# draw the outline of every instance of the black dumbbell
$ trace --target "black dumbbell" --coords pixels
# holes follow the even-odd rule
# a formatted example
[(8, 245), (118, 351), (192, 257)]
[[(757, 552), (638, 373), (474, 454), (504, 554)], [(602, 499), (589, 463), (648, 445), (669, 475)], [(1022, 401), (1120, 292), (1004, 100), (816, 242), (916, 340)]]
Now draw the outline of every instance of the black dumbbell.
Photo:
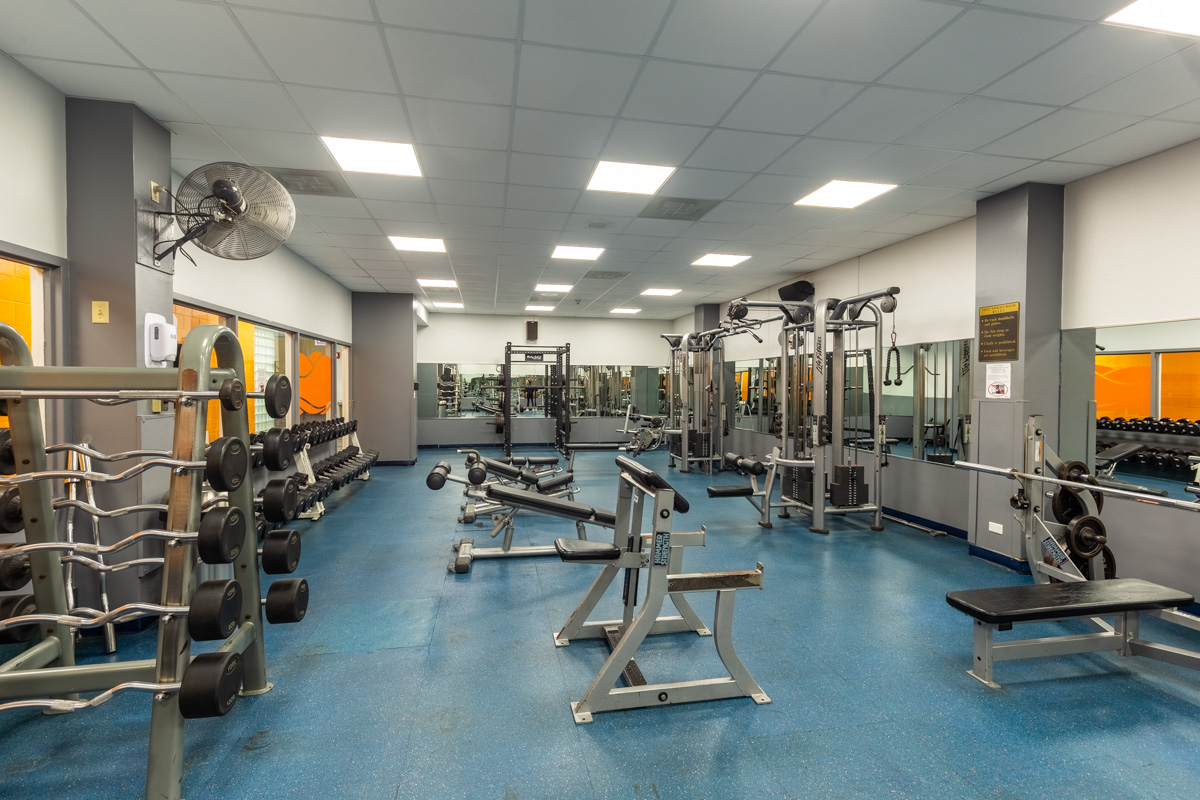
[(3, 557), (3, 551), (0, 551), (0, 591), (15, 591), (20, 589), (31, 580), (31, 568), (28, 554), (23, 553), (12, 557)]
[(297, 531), (289, 529), (278, 529), (268, 532), (264, 539), (260, 557), (260, 561), (263, 571), (268, 574), (290, 574), (297, 568), (301, 554), (301, 542), (300, 535)]
[(241, 615), (241, 585), (235, 580), (207, 580), (197, 587), (192, 597), (188, 611), (188, 631), (191, 638), (196, 641), (214, 641), (227, 639), (236, 629)]

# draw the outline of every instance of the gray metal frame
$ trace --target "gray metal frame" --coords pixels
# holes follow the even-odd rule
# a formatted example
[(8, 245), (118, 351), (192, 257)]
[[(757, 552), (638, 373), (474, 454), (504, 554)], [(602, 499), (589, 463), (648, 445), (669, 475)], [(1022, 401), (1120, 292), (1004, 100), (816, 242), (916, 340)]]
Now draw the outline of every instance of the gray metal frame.
[[(157, 653), (155, 659), (75, 666), (73, 625), (47, 624), (41, 628), (41, 640), (0, 667), (0, 698), (47, 696), (71, 702), (79, 692), (111, 690), (118, 684), (153, 682), (166, 688), (155, 693), (151, 714), (145, 797), (179, 799), (183, 772), (184, 719), (179, 713), (177, 692), (165, 690), (181, 682), (191, 659), (185, 609), (195, 588), (197, 555), (194, 537), (184, 535), (168, 543), (164, 555), (161, 606), (182, 609), (178, 614), (164, 613), (159, 622)], [(11, 327), (0, 324), (0, 389), (21, 392), (7, 401), (18, 474), (48, 471), (39, 394), (129, 391), (157, 395), (176, 401), (173, 459), (194, 462), (204, 459), (206, 401), (188, 397), (189, 392), (214, 392), (229, 377), (244, 381), (244, 364), (237, 336), (224, 326), (200, 326), (187, 336), (177, 369), (34, 367), (27, 345)], [(232, 570), (242, 587), (242, 625), (218, 649), (243, 653), (243, 696), (270, 691), (266, 675), (256, 529), (248, 524), (240, 555)], [(33, 591), (39, 614), (69, 615), (60, 553), (52, 549), (29, 554), (34, 574)], [(194, 470), (172, 470), (166, 530), (183, 533), (199, 529), (202, 473)], [(57, 542), (50, 485), (40, 479), (19, 483), (28, 545)], [(231, 411), (222, 407), (222, 422), (226, 436), (235, 436), (248, 445), (247, 410)], [(247, 519), (254, 519), (252, 486), (248, 479), (228, 495), (228, 504), (240, 508)], [(214, 352), (219, 366), (209, 367)]]

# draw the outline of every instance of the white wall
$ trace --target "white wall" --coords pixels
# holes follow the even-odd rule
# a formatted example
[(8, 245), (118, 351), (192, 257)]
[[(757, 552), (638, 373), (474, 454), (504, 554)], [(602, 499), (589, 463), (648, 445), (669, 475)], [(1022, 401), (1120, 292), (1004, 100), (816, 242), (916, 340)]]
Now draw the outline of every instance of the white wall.
[(1200, 243), (1200, 140), (1074, 182), (1066, 186), (1064, 232), (1064, 272), (1062, 326), (1067, 329), (1108, 326), (1190, 319), (1200, 316), (1195, 290)]
[(0, 53), (0, 170), (4, 183), (4, 191), (0, 193), (0, 240), (61, 258), (67, 258), (65, 116), (65, 100), (63, 95), (28, 72), (16, 62)]
[(205, 253), (194, 247), (187, 247), (197, 266), (178, 256), (175, 260), (174, 293), (177, 298), (224, 308), (287, 328), (300, 330), (349, 344), (352, 340), (351, 291), (283, 246), (267, 256), (248, 261), (222, 259)]
[(570, 343), (572, 364), (651, 366), (666, 366), (670, 350), (659, 334), (673, 332), (673, 322), (664, 320), (607, 319), (453, 314), (455, 313), (429, 313), (429, 326), (417, 330), (416, 346), (418, 363), (503, 363), (505, 342), (525, 345), (525, 322), (530, 319), (539, 321), (539, 337), (536, 346), (552, 346)]

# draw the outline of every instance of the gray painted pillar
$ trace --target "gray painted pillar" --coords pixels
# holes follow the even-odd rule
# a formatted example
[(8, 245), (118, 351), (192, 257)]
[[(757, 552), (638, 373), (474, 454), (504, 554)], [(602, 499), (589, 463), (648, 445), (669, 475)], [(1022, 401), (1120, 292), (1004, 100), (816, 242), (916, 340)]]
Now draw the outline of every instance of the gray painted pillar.
[(720, 321), (720, 308), (719, 304), (701, 304), (694, 307), (694, 331), (704, 331), (713, 329), (717, 327)]
[[(170, 187), (170, 133), (133, 104), (68, 98), (66, 102), (66, 145), (69, 266), (66, 271), (64, 327), (64, 364), (82, 366), (142, 366), (144, 316), (151, 311), (172, 319), (172, 282), (169, 263), (163, 270), (139, 263), (139, 246), (153, 239), (152, 217), (137, 209), (152, 209), (151, 182)], [(152, 412), (149, 401), (108, 407), (76, 401), (62, 403), (65, 435), (74, 442), (87, 441), (105, 453), (144, 448), (169, 449), (172, 442), (173, 414)], [(166, 470), (149, 470), (141, 480), (96, 486), (97, 500), (105, 509), (145, 502), (161, 502), (166, 493), (169, 475)], [(109, 599), (112, 606), (137, 599), (158, 602), (158, 572), (134, 569), (109, 574)], [(104, 521), (101, 525), (105, 544), (158, 521), (147, 515), (132, 515)], [(90, 570), (75, 570), (76, 580), (83, 585), (76, 602), (96, 607)], [(109, 302), (109, 323), (92, 323), (93, 300)], [(76, 536), (91, 539), (89, 517), (75, 514)], [(123, 552), (125, 558), (153, 555), (136, 546)], [(159, 208), (167, 210), (165, 194)]]
[(381, 463), (411, 465), (417, 460), (417, 418), (415, 338), (416, 322), (413, 294), (354, 293), (352, 297), (354, 355), (352, 407), (354, 418), (359, 419), (359, 435), (364, 447), (379, 450)]
[[(1047, 443), (1061, 453), (1086, 456), (1089, 424), (1087, 404), (1091, 401), (1094, 335), (1061, 335), (1063, 222), (1063, 186), (1026, 184), (980, 201), (977, 205), (976, 307), (977, 314), (972, 387), (972, 460), (1003, 467), (1023, 467), (1024, 423), (1027, 414), (1042, 414)], [(1008, 502), (1016, 485), (1004, 478), (976, 474), (971, 479), (969, 542), (977, 547), (1014, 559), (1024, 560), (1023, 543)], [(982, 350), (989, 347), (988, 327), (1003, 315), (983, 312), (987, 309), (1019, 303), (1019, 311), (1011, 312), (1018, 324), (1016, 338), (1008, 344), (1016, 351), (999, 361), (981, 361)]]

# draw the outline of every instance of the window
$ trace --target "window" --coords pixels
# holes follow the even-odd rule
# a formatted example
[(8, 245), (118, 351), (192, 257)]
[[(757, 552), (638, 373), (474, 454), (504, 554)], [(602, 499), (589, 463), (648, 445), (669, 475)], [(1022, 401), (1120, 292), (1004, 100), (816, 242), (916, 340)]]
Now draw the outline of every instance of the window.
[(300, 421), (323, 420), (335, 415), (330, 414), (332, 406), (334, 372), (331, 345), (324, 341), (300, 335), (299, 342), (299, 378), (298, 393)]
[(1129, 353), (1131, 354), (1096, 355), (1095, 360), (1095, 395), (1098, 417), (1142, 418), (1152, 416), (1152, 355), (1148, 353)]
[(1200, 352), (1167, 352), (1161, 354), (1160, 369), (1160, 418), (1196, 420), (1200, 415)]
[[(259, 324), (239, 320), (237, 334), (242, 347), (245, 364), (247, 390), (252, 392), (263, 391), (270, 376), (278, 373), (287, 374), (289, 378), (293, 378), (289, 371), (290, 334)], [(250, 432), (255, 433), (275, 427), (287, 426), (286, 420), (273, 420), (267, 413), (264, 403), (254, 400), (248, 400)]]
[[(197, 327), (203, 325), (228, 325), (228, 319), (218, 313), (175, 303), (173, 309), (177, 331), (179, 345), (182, 345), (187, 334)], [(218, 401), (209, 401), (206, 413), (206, 436), (209, 443), (221, 436), (221, 416)], [(211, 364), (216, 367), (216, 357), (214, 353)]]
[[(0, 258), (0, 321), (14, 328), (29, 346), (34, 365), (41, 366), (45, 364), (45, 332), (42, 270), (27, 264)], [(0, 427), (8, 427), (7, 416), (0, 416)]]

